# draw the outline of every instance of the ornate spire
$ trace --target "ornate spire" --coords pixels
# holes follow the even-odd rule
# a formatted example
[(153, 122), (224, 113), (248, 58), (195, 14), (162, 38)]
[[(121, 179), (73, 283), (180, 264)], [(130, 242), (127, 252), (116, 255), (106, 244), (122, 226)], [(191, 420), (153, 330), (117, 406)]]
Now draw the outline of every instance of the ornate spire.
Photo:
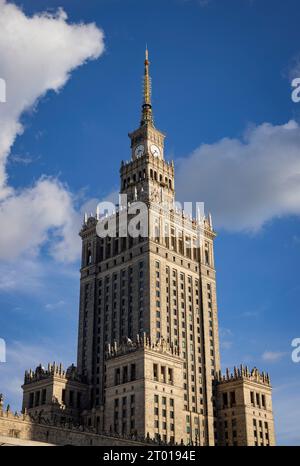
[(142, 126), (149, 123), (153, 125), (153, 120), (151, 100), (151, 79), (149, 73), (149, 68), (150, 62), (148, 58), (148, 50), (146, 45), (145, 55), (144, 70), (143, 93), (142, 115), (141, 122), (141, 126)]

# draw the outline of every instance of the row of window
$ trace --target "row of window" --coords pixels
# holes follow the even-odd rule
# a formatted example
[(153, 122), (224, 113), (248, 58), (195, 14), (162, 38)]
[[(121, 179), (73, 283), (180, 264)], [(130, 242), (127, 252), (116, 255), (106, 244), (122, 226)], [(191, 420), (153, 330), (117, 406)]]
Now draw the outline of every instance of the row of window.
[[(138, 244), (144, 241), (144, 237), (141, 235), (136, 238), (130, 235), (123, 237), (119, 238), (117, 232), (116, 237), (105, 236), (107, 237), (99, 239), (98, 240), (96, 251), (96, 256), (93, 251), (93, 247), (91, 243), (87, 243), (83, 249), (82, 264), (83, 267), (86, 267), (94, 263), (98, 263), (113, 257), (132, 248), (133, 246)], [(124, 257), (122, 257), (122, 261), (124, 262)], [(108, 263), (107, 266), (108, 269)]]
[(254, 440), (255, 446), (267, 446), (270, 444), (269, 425), (266, 421), (263, 424), (262, 420), (256, 420), (254, 417), (253, 422), (253, 428)]
[(166, 434), (166, 431), (169, 431), (171, 435), (174, 433), (175, 429), (174, 421), (175, 417), (174, 406), (174, 399), (169, 397), (169, 399), (165, 396), (160, 396), (156, 394), (154, 396), (154, 428), (160, 431), (160, 430), (165, 431), (162, 435)]
[[(80, 408), (82, 400), (82, 393), (71, 390), (62, 389), (61, 399), (62, 403), (71, 408), (72, 407)], [(45, 405), (47, 401), (47, 388), (29, 393), (28, 405), (27, 408), (30, 409), (38, 406)]]
[(250, 394), (250, 401), (252, 406), (254, 407), (266, 409), (266, 399), (265, 395), (258, 392), (251, 391)]
[[(83, 256), (82, 261), (84, 267), (90, 265), (95, 261), (97, 263), (101, 262), (124, 252), (140, 242), (144, 241), (142, 234), (138, 238), (134, 238), (130, 235), (119, 238), (117, 233), (115, 238), (109, 236), (100, 239), (96, 251), (96, 257), (94, 258), (92, 243), (87, 243), (83, 251)], [(164, 233), (162, 234), (160, 225), (156, 222), (153, 228), (153, 237), (155, 241), (162, 244), (172, 251), (184, 256), (191, 260), (199, 262), (200, 258), (200, 250), (197, 238), (192, 238), (181, 233), (176, 232), (174, 228), (169, 228), (168, 223), (164, 227)], [(212, 252), (209, 243), (206, 242), (204, 249), (204, 264), (211, 267), (213, 263)]]
[[(139, 181), (147, 180), (148, 178), (145, 168), (143, 171), (139, 171), (126, 178), (123, 179), (123, 189), (125, 189), (130, 186), (130, 185), (138, 182)], [(173, 189), (173, 184), (171, 179), (165, 176), (164, 178), (160, 172), (159, 174), (156, 170), (150, 169), (150, 179), (153, 180), (160, 182), (161, 184), (163, 183), (171, 189)]]
[(135, 424), (135, 414), (136, 416), (135, 407), (135, 396), (136, 395), (132, 394), (128, 396), (124, 396), (121, 398), (114, 398), (114, 409), (113, 418), (114, 428), (114, 432), (119, 433), (121, 429), (122, 435), (129, 433), (127, 432), (134, 433), (136, 425)]
[(174, 383), (173, 372), (173, 368), (168, 367), (157, 364), (153, 364), (153, 378), (155, 381), (159, 381), (165, 383), (172, 384)]
[(223, 409), (234, 407), (236, 404), (236, 400), (235, 391), (232, 391), (228, 392), (224, 392), (223, 395)]
[(115, 368), (114, 377), (114, 384), (117, 385), (123, 384), (128, 382), (135, 381), (136, 379), (136, 364), (133, 363), (128, 366), (127, 365), (122, 367), (123, 368)]

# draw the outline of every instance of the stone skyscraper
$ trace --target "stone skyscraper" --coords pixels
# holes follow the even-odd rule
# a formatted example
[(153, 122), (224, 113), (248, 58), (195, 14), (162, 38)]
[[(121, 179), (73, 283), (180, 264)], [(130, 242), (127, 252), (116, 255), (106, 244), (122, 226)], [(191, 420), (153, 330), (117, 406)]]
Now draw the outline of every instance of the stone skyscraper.
[[(131, 143), (131, 158), (129, 162), (122, 162), (120, 170), (122, 200), (116, 211), (100, 217), (99, 213), (86, 217), (80, 233), (82, 240), (82, 252), (77, 369), (73, 366), (65, 372), (59, 367), (52, 365), (46, 370), (41, 367), (25, 375), (23, 409), (36, 414), (41, 409), (51, 417), (75, 420), (92, 427), (98, 432), (108, 432), (120, 435), (142, 435), (168, 442), (188, 443), (192, 441), (200, 445), (271, 445), (275, 443), (269, 375), (241, 366), (231, 374), (221, 375), (220, 364), (214, 245), (215, 234), (210, 216), (193, 218), (175, 205), (174, 163), (164, 159), (164, 134), (155, 127), (152, 111), (148, 53), (146, 49), (144, 68), (144, 88), (140, 126), (129, 135)], [(139, 214), (142, 204), (147, 206), (145, 223), (135, 225), (139, 235), (128, 234), (128, 225), (133, 218), (135, 209)], [(97, 233), (100, 222), (103, 228), (116, 223), (116, 232), (103, 237)]]

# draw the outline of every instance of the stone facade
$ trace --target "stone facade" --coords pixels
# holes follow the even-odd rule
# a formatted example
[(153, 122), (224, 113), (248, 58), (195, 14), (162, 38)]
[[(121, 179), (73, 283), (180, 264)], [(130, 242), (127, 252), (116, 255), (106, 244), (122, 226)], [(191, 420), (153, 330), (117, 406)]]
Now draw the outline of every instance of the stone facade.
[(218, 405), (218, 416), (220, 437), (219, 444), (227, 446), (241, 445), (256, 446), (274, 446), (275, 442), (274, 421), (272, 407), (272, 398), (269, 375), (260, 372), (255, 368), (250, 372), (248, 368), (241, 366), (239, 369), (235, 368), (233, 375), (227, 371), (226, 376), (220, 378), (217, 388), (218, 397), (217, 401)]
[[(113, 211), (101, 212), (85, 216), (80, 234), (82, 241), (77, 369), (73, 366), (66, 371), (52, 366), (46, 370), (40, 367), (25, 375), (23, 411), (36, 415), (42, 414), (50, 419), (61, 419), (94, 429), (99, 434), (109, 431), (112, 435), (135, 436), (138, 431), (143, 436), (166, 442), (203, 445), (271, 445), (275, 444), (271, 400), (271, 389), (268, 376), (242, 369), (231, 376), (221, 377), (214, 255), (214, 242), (216, 234), (213, 228), (211, 216), (197, 215), (195, 219), (175, 203), (175, 183), (174, 164), (164, 159), (164, 134), (155, 127), (152, 112), (148, 53), (146, 52), (144, 79), (144, 96), (140, 126), (129, 135), (131, 142), (131, 160), (120, 164), (120, 203)], [(224, 404), (227, 396), (231, 404)]]
[(183, 377), (183, 358), (171, 347), (162, 340), (152, 345), (149, 339), (143, 338), (108, 351), (106, 362), (106, 381), (105, 424), (110, 431), (124, 433), (129, 432), (133, 434), (139, 432), (144, 436), (148, 435), (152, 438), (158, 438), (158, 433), (161, 433), (160, 438), (167, 443), (180, 443), (184, 435), (182, 424), (175, 424), (175, 419), (182, 411), (183, 389), (182, 383)]

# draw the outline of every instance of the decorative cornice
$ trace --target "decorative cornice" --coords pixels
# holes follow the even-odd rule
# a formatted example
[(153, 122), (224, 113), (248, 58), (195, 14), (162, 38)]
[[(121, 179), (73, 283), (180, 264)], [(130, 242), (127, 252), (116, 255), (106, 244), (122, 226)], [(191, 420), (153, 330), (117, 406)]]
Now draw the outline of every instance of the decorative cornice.
[(54, 362), (49, 364), (46, 370), (41, 364), (35, 368), (35, 372), (31, 368), (29, 371), (25, 371), (24, 381), (24, 385), (39, 381), (44, 380), (51, 377), (58, 377), (62, 379), (69, 380), (77, 381), (78, 382), (83, 382), (77, 372), (77, 368), (73, 364), (69, 366), (67, 370), (64, 370), (62, 364), (58, 364)]
[(139, 334), (134, 341), (126, 337), (125, 336), (121, 344), (117, 344), (116, 340), (112, 345), (107, 343), (106, 351), (105, 355), (106, 359), (110, 359), (136, 351), (142, 348), (152, 350), (159, 353), (163, 353), (171, 356), (175, 356), (180, 357), (181, 355), (179, 347), (170, 344), (162, 337), (152, 344), (150, 337), (143, 333), (142, 338)]
[(269, 374), (265, 372), (260, 372), (255, 366), (250, 372), (248, 366), (239, 365), (241, 367), (234, 367), (233, 374), (227, 367), (225, 374), (221, 374), (221, 370), (217, 375), (217, 382), (221, 384), (224, 383), (241, 380), (249, 381), (271, 386)]

